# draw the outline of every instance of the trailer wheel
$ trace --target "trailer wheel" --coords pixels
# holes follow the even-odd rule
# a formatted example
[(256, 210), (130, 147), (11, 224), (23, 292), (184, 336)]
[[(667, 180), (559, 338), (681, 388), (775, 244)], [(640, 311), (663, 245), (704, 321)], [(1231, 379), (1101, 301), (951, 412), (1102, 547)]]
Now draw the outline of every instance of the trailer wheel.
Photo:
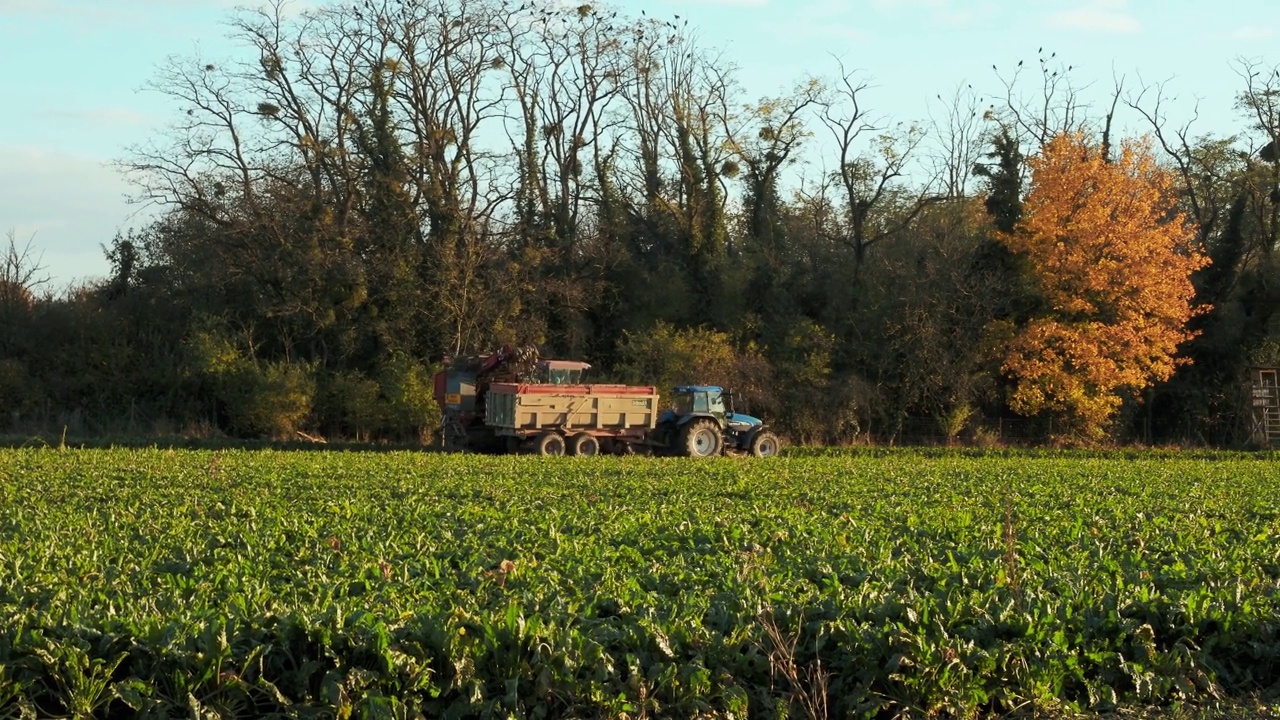
[(712, 421), (708, 419), (698, 419), (690, 422), (684, 427), (681, 439), (681, 446), (686, 457), (710, 457), (721, 454), (723, 439), (719, 427)]
[(547, 456), (561, 456), (565, 454), (566, 447), (565, 440), (560, 434), (553, 432), (545, 432), (537, 436), (535, 443), (535, 450), (538, 455)]
[(599, 454), (600, 450), (600, 444), (597, 438), (587, 433), (577, 433), (569, 439), (569, 454), (573, 456), (594, 456)]
[(763, 431), (756, 434), (752, 439), (750, 445), (751, 454), (756, 457), (769, 457), (777, 455), (779, 452), (781, 444), (780, 440), (774, 433), (767, 431)]

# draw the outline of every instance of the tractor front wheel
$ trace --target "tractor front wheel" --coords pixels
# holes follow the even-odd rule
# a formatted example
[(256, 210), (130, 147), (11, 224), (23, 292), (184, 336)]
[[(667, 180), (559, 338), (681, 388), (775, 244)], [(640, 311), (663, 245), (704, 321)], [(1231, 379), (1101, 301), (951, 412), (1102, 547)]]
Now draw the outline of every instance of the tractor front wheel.
[(712, 457), (720, 454), (723, 440), (720, 429), (715, 423), (708, 419), (692, 420), (684, 427), (681, 438), (681, 447), (686, 457)]
[(767, 431), (763, 431), (756, 434), (752, 439), (750, 445), (751, 454), (756, 457), (769, 457), (777, 455), (779, 452), (781, 444), (780, 439), (774, 433)]
[(557, 433), (553, 432), (545, 432), (537, 436), (534, 447), (537, 454), (544, 456), (561, 456), (565, 454), (566, 446), (564, 437)]

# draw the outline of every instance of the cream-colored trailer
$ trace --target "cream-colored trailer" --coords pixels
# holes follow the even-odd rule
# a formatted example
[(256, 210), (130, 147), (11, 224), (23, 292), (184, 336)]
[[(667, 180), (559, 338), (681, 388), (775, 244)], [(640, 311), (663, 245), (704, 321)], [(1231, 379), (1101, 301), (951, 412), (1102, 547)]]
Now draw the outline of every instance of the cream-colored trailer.
[(656, 427), (660, 410), (658, 394), (655, 387), (605, 384), (556, 385), (551, 384), (493, 383), (485, 396), (485, 423), (497, 433), (511, 439), (509, 445), (512, 449), (525, 448), (541, 454), (595, 455), (602, 450), (602, 440), (606, 451), (624, 452), (634, 443), (643, 443), (651, 430)]

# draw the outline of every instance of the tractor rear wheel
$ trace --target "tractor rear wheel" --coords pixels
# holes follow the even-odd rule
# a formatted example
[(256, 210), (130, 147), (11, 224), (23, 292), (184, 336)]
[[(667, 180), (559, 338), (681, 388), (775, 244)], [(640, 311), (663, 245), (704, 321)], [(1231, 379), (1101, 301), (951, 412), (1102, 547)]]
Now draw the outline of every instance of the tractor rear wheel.
[(569, 454), (573, 456), (594, 456), (599, 454), (600, 450), (600, 444), (597, 438), (587, 433), (577, 433), (569, 439)]
[(722, 447), (723, 440), (720, 429), (714, 422), (708, 419), (698, 419), (690, 422), (683, 428), (680, 446), (685, 457), (712, 457), (720, 454)]
[(777, 455), (779, 452), (781, 444), (780, 439), (774, 433), (767, 431), (763, 431), (756, 434), (752, 439), (750, 445), (751, 454), (756, 457), (769, 457)]
[(566, 447), (565, 440), (560, 434), (553, 432), (545, 432), (537, 436), (534, 447), (536, 454), (544, 456), (561, 456), (565, 454)]

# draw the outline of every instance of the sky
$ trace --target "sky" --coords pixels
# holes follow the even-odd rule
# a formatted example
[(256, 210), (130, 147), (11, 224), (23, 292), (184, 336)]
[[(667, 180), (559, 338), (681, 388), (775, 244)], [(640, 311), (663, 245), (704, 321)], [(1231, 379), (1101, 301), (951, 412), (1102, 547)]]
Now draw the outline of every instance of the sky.
[[(603, 3), (627, 15), (686, 19), (702, 47), (721, 49), (725, 60), (736, 65), (747, 99), (782, 94), (806, 76), (834, 76), (840, 62), (871, 84), (864, 97), (874, 114), (897, 121), (925, 121), (940, 109), (934, 99), (968, 83), (983, 94), (1003, 91), (993, 64), (1007, 76), (1021, 59), (1033, 68), (1039, 48), (1072, 67), (1072, 78), (1096, 106), (1104, 104), (1118, 75), (1130, 89), (1161, 82), (1177, 100), (1170, 107), (1171, 120), (1184, 123), (1198, 107), (1197, 133), (1232, 134), (1245, 126), (1231, 105), (1243, 85), (1235, 61), (1246, 57), (1272, 67), (1280, 63), (1280, 5), (1273, 0), (1003, 0), (616, 0)], [(161, 94), (145, 89), (165, 59), (173, 56), (242, 57), (227, 37), (226, 19), (238, 3), (234, 0), (0, 0), (0, 188), (0, 237), (12, 232), (21, 247), (29, 242), (54, 290), (107, 275), (110, 268), (102, 250), (118, 232), (145, 225), (154, 211), (131, 201), (135, 191), (113, 165), (171, 120), (176, 110)], [(1141, 133), (1141, 119), (1122, 110), (1120, 126)], [(318, 5), (328, 0), (299, 0)]]

